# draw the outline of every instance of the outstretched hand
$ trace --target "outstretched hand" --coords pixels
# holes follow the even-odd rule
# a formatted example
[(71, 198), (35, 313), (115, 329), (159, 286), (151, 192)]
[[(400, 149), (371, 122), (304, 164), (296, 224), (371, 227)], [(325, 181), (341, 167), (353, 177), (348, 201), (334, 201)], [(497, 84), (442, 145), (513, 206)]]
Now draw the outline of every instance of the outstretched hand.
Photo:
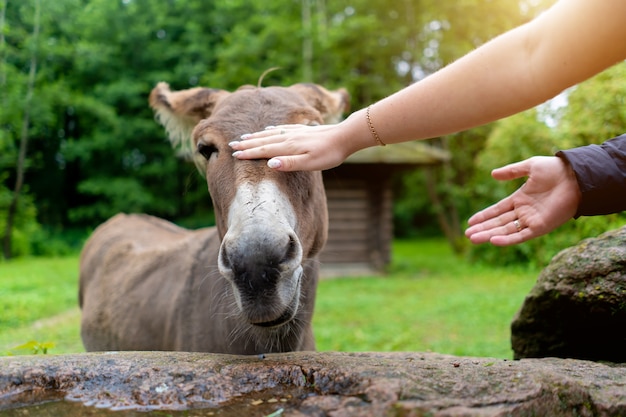
[(464, 234), (474, 243), (482, 243), (489, 242), (498, 246), (507, 246), (521, 243), (548, 233), (563, 224), (575, 215), (581, 196), (577, 180), (570, 166), (559, 157), (536, 156), (520, 162), (515, 163), (493, 170), (491, 175), (498, 180), (510, 180), (523, 177), (528, 177), (525, 184), (509, 196), (495, 204), (473, 215), (468, 222), (470, 226)]

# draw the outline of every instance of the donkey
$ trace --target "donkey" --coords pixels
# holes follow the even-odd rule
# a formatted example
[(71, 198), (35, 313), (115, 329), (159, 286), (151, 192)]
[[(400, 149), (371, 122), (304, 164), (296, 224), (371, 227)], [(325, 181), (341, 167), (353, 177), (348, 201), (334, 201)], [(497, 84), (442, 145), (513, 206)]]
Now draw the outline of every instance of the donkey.
[(82, 310), (81, 337), (87, 351), (124, 350), (167, 350), (249, 354), (316, 349), (311, 323), (318, 277), (318, 254), (326, 241), (328, 222), (325, 192), (320, 172), (277, 172), (266, 167), (266, 160), (241, 161), (233, 158), (228, 143), (239, 138), (243, 133), (257, 131), (269, 125), (290, 124), (316, 124), (337, 122), (348, 106), (349, 98), (344, 88), (332, 92), (316, 84), (298, 84), (287, 87), (242, 87), (233, 92), (208, 88), (171, 91), (168, 84), (160, 83), (151, 91), (150, 104), (174, 144), (194, 151), (194, 158), (206, 178), (216, 217), (216, 227), (188, 230), (153, 216), (119, 214), (98, 227), (86, 243), (81, 254), (79, 300)]

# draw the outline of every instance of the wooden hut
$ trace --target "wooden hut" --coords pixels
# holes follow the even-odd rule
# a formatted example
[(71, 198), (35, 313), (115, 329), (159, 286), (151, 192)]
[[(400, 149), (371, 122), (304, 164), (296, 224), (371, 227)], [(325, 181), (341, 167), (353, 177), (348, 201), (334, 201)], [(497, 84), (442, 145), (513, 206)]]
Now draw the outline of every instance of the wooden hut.
[(438, 164), (450, 158), (446, 152), (422, 142), (408, 142), (391, 146), (367, 148), (352, 155), (340, 166), (323, 172), (329, 211), (329, 234), (327, 243), (320, 256), (322, 276), (345, 276), (382, 273), (391, 259), (391, 246), (393, 237), (392, 178), (398, 171), (415, 169), (420, 166)]

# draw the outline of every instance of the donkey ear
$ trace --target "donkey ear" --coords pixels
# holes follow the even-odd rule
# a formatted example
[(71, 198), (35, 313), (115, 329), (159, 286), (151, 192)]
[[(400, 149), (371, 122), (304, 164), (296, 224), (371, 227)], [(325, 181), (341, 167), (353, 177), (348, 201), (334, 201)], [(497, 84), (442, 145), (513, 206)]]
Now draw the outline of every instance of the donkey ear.
[(350, 98), (349, 94), (345, 88), (341, 88), (337, 90), (330, 91), (320, 85), (307, 83), (301, 83), (290, 86), (289, 88), (297, 93), (301, 96), (311, 105), (319, 111), (325, 123), (329, 124), (339, 122), (345, 112), (349, 111), (350, 105)]
[(150, 105), (155, 112), (157, 120), (165, 127), (170, 141), (174, 148), (178, 148), (185, 157), (193, 155), (195, 148), (192, 136), (193, 128), (202, 120), (210, 116), (217, 102), (231, 93), (224, 90), (199, 87), (180, 91), (171, 91), (169, 85), (160, 81), (152, 91), (149, 98)]

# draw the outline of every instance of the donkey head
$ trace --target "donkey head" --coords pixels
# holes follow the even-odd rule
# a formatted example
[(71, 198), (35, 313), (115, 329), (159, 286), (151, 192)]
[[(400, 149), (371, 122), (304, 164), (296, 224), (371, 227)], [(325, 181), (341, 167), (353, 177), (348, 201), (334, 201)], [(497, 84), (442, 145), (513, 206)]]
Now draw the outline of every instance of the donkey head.
[[(243, 161), (232, 157), (232, 151), (227, 143), (239, 139), (242, 134), (261, 130), (267, 126), (285, 124), (318, 124), (338, 121), (347, 108), (349, 99), (344, 89), (332, 92), (314, 84), (298, 84), (288, 87), (242, 87), (233, 92), (218, 89), (196, 88), (173, 92), (166, 83), (159, 83), (151, 92), (150, 103), (174, 143), (191, 155), (201, 171), (206, 177), (216, 216), (217, 227), (221, 242), (217, 264), (221, 273), (232, 285), (234, 297), (240, 312), (251, 325), (262, 327), (276, 327), (288, 322), (297, 314), (300, 303), (304, 264), (320, 251), (325, 242), (327, 234), (327, 220), (326, 199), (320, 172), (279, 172), (269, 169), (264, 160)], [(216, 261), (208, 258), (207, 263)]]

